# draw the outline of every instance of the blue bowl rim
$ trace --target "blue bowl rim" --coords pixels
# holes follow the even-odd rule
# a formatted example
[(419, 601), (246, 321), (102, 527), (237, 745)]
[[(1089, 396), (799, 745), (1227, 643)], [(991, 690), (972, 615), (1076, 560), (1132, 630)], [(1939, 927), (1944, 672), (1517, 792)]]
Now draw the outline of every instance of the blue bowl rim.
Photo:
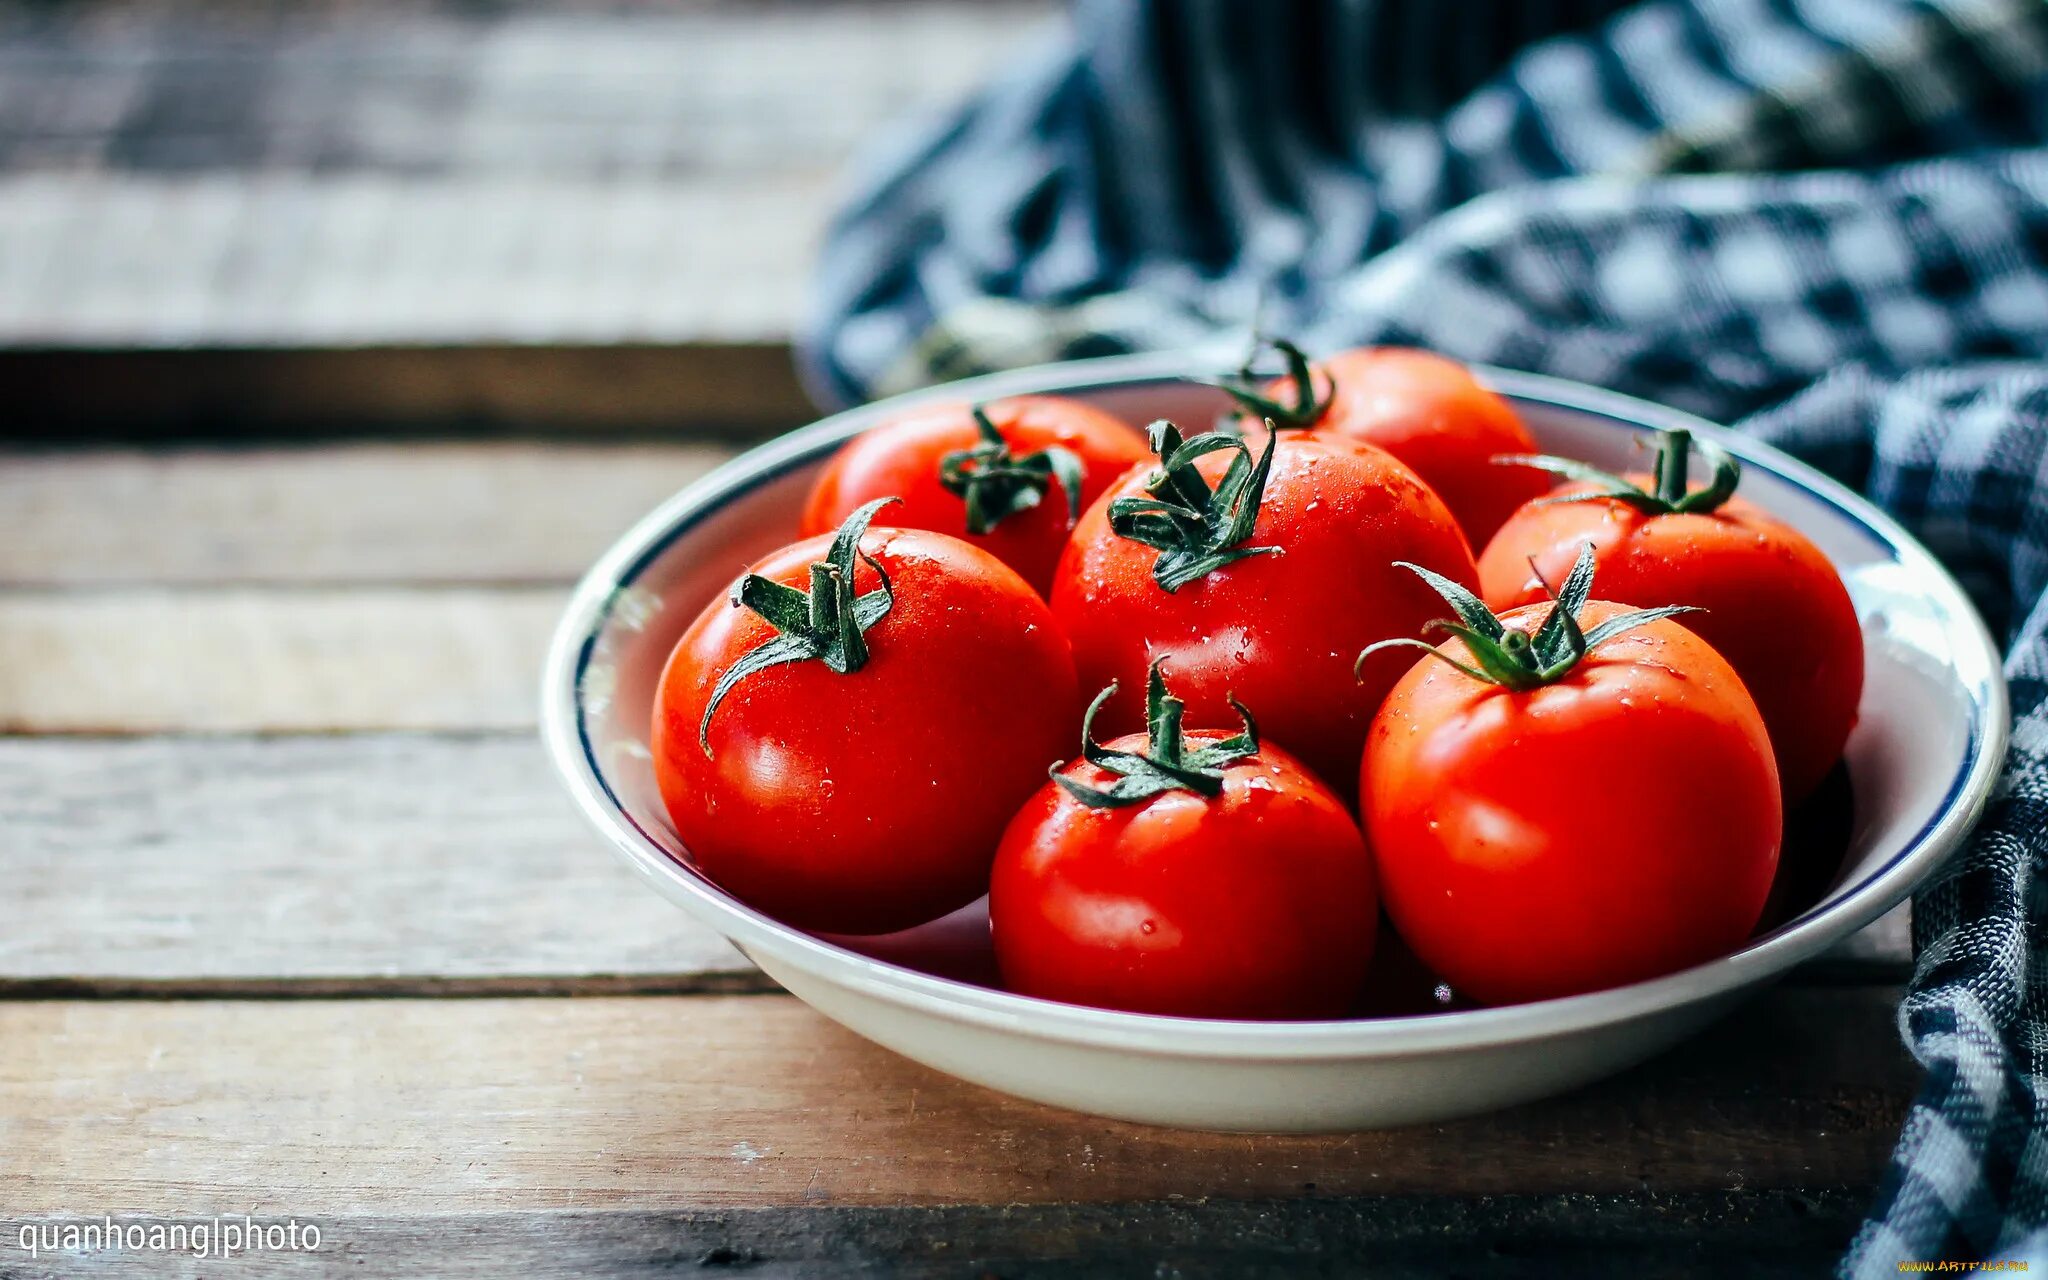
[(1827, 504), (1936, 598), (1960, 642), (1951, 658), (1971, 696), (1968, 739), (1962, 763), (1936, 813), (1891, 859), (1830, 900), (1726, 956), (1659, 978), (1577, 996), (1476, 1010), (1311, 1022), (1237, 1022), (1127, 1013), (1053, 1002), (924, 973), (855, 952), (764, 916), (679, 864), (624, 810), (595, 756), (582, 707), (582, 678), (615, 596), (714, 509), (821, 456), (881, 418), (917, 403), (1112, 390), (1216, 375), (1228, 362), (1199, 352), (1165, 352), (1042, 365), (938, 386), (846, 410), (748, 451), (677, 493), (624, 534), (580, 581), (554, 634), (541, 681), (541, 737), (577, 806), (636, 873), (743, 949), (762, 948), (819, 978), (966, 1022), (1071, 1042), (1170, 1055), (1304, 1060), (1419, 1053), (1545, 1038), (1645, 1017), (1761, 982), (1866, 926), (1907, 897), (1961, 842), (1983, 812), (2003, 762), (2010, 713), (1998, 650), (1963, 590), (1940, 563), (1895, 521), (1851, 491), (1795, 458), (1690, 414), (1566, 379), (1473, 365), (1484, 384), (1513, 399), (1573, 411), (1631, 430), (1685, 427)]

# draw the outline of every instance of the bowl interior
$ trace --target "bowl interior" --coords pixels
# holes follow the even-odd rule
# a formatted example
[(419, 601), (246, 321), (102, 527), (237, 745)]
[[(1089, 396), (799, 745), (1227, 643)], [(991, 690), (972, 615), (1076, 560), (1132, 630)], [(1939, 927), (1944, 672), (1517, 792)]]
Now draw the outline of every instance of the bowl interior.
[[(1848, 787), (1833, 790), (1842, 814), (1806, 826), (1829, 834), (1786, 858), (1808, 860), (1796, 898), (1777, 913), (1753, 947), (1829, 915), (1847, 899), (1858, 898), (1854, 920), (1829, 921), (1839, 935), (1875, 916), (1910, 888), (1901, 867), (1989, 775), (1984, 758), (2002, 732), (2002, 685), (1988, 638), (1953, 581), (1888, 521), (1816, 474), (1781, 455), (1680, 415), (1614, 396), (1526, 375), (1497, 372), (1486, 379), (1512, 399), (1544, 449), (1618, 469), (1642, 463), (1642, 438), (1657, 425), (1683, 425), (1713, 435), (1745, 460), (1744, 495), (1812, 537), (1842, 571), (1863, 623), (1868, 661), (1864, 698), (1846, 756)], [(695, 871), (658, 798), (645, 743), (657, 680), (677, 637), (701, 608), (724, 595), (749, 563), (793, 538), (797, 512), (815, 470), (838, 443), (899, 406), (901, 401), (844, 414), (755, 451), (673, 500), (636, 529), (584, 587), (602, 592), (574, 652), (575, 726), (598, 782), (640, 837), (667, 855), (659, 874), (677, 877), (698, 900), (738, 905)], [(1220, 392), (1172, 376), (1107, 378), (1080, 365), (1002, 379), (989, 395), (1045, 389), (1087, 400), (1139, 427), (1158, 416), (1204, 427), (1228, 406)], [(993, 983), (983, 906), (979, 903), (939, 922), (890, 937), (822, 941), (926, 974), (976, 985)]]

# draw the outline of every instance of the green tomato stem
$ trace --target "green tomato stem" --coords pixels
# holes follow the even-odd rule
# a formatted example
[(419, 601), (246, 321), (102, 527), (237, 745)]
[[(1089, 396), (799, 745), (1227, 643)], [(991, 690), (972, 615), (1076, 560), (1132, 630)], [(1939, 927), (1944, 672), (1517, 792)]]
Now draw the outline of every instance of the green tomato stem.
[(1362, 650), (1353, 671), (1361, 673), (1367, 657), (1394, 647), (1419, 647), (1472, 679), (1522, 692), (1560, 682), (1601, 642), (1624, 631), (1659, 619), (1699, 610), (1686, 606), (1668, 606), (1625, 613), (1600, 624), (1589, 634), (1581, 629), (1579, 618), (1589, 600), (1595, 569), (1594, 546), (1584, 544), (1564, 584), (1554, 592), (1543, 582), (1554, 604), (1533, 635), (1507, 626), (1470, 591), (1454, 581), (1405, 561), (1396, 564), (1417, 574), (1442, 595), (1459, 619), (1434, 621), (1430, 627), (1462, 638), (1474, 662), (1461, 662), (1423, 640), (1405, 637), (1378, 642)]

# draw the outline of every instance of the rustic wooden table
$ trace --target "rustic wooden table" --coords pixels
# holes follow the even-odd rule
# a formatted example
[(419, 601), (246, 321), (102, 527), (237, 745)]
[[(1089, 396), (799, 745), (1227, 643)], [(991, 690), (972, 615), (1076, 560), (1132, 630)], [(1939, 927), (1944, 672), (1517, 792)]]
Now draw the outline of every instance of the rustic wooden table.
[[(968, 84), (1045, 6), (836, 2), (613, 13), (588, 5), (105, 3), (0, 7), (0, 104), (0, 147), (0, 382), (10, 443), (0, 447), (0, 1150), (0, 1277), (58, 1274), (591, 1276), (679, 1269), (930, 1275), (1648, 1272), (1816, 1273), (1844, 1246), (1880, 1174), (1916, 1077), (1892, 1025), (1908, 955), (1897, 916), (1657, 1063), (1566, 1098), (1459, 1123), (1327, 1138), (1208, 1137), (1107, 1122), (1003, 1098), (907, 1063), (814, 1015), (625, 874), (569, 811), (532, 734), (536, 662), (569, 582), (630, 520), (745, 442), (805, 416), (786, 348), (831, 171), (877, 122)], [(30, 1257), (15, 1247), (20, 1223), (219, 1214), (319, 1223), (322, 1250), (218, 1262), (132, 1252)], [(466, 255), (467, 231), (489, 225), (507, 240)]]

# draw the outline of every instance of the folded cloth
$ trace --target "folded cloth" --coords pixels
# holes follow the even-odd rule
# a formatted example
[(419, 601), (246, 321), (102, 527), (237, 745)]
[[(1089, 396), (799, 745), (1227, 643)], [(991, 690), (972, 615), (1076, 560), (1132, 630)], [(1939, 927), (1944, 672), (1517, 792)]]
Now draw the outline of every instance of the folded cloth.
[(819, 395), (845, 401), (1020, 363), (1198, 343), (1257, 322), (1317, 349), (1390, 341), (1601, 384), (1727, 421), (1813, 461), (1886, 506), (1955, 569), (2007, 646), (2015, 735), (1996, 798), (1968, 846), (1915, 900), (1916, 969), (1899, 1025), (1927, 1073), (1871, 1217), (1843, 1263), (1848, 1275), (1896, 1275), (1899, 1261), (2042, 1256), (2048, 1251), (2048, 986), (2040, 869), (2048, 856), (2048, 365), (2048, 5), (2036, 0), (1303, 0), (1079, 0), (1070, 26), (940, 123), (875, 158), (829, 235), (803, 358)]

